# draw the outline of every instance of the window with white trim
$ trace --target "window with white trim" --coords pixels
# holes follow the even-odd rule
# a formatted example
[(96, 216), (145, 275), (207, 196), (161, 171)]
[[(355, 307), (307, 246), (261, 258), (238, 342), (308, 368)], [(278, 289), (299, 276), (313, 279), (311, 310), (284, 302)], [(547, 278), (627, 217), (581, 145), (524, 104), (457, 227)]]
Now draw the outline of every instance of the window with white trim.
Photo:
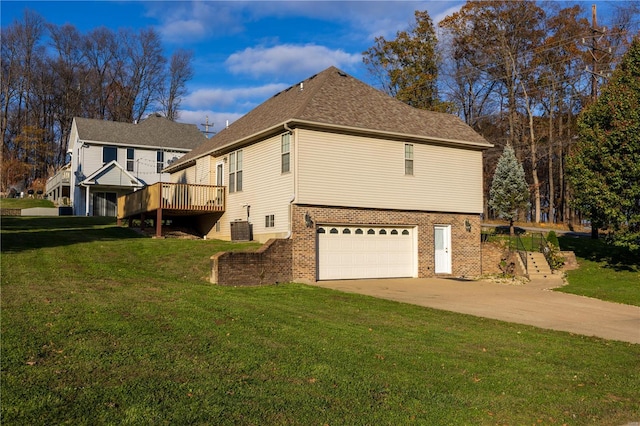
[(157, 151), (157, 173), (161, 173), (163, 168), (164, 168), (164, 152), (162, 151)]
[(229, 193), (238, 192), (242, 191), (243, 183), (242, 185), (243, 177), (243, 150), (239, 150), (229, 154), (229, 182), (228, 187)]
[(404, 147), (404, 155), (405, 171), (405, 175), (413, 175), (414, 167), (413, 161), (414, 159), (414, 150), (413, 144), (405, 144)]
[(266, 215), (265, 218), (265, 228), (268, 228), (275, 227), (275, 215), (271, 214), (273, 215)]
[(284, 173), (290, 172), (290, 133), (282, 134), (281, 141), (281, 172)]
[(129, 173), (134, 171), (134, 156), (135, 156), (133, 148), (127, 148), (126, 153), (126, 169)]

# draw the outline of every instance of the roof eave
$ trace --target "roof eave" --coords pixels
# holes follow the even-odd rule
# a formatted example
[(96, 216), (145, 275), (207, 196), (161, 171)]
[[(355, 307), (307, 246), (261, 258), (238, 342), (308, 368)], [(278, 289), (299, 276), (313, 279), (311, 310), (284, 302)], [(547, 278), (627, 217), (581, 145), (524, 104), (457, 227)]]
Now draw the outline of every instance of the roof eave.
[(409, 140), (433, 143), (450, 146), (455, 146), (478, 149), (488, 149), (494, 146), (493, 144), (461, 140), (443, 138), (394, 132), (381, 130), (369, 129), (311, 121), (294, 119), (286, 123), (291, 127), (306, 127), (327, 130), (331, 129), (334, 130), (338, 129), (345, 133), (374, 136), (405, 140)]
[(83, 145), (95, 145), (110, 146), (129, 147), (142, 149), (157, 150), (168, 150), (187, 153), (193, 149), (191, 148), (181, 148), (168, 146), (150, 145), (144, 145), (132, 143), (110, 141), (100, 140), (92, 140), (88, 139), (78, 138), (78, 141)]

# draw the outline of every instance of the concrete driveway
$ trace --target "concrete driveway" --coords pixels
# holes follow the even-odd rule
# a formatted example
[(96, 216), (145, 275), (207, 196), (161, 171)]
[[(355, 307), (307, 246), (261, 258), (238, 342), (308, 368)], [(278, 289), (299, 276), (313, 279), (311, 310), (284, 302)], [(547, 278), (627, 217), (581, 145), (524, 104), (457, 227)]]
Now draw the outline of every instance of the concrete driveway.
[(438, 309), (512, 322), (589, 336), (640, 344), (640, 307), (620, 304), (548, 290), (548, 289), (563, 284), (559, 277), (536, 280), (520, 285), (509, 285), (486, 281), (460, 281), (453, 279), (385, 279), (365, 280), (319, 281), (315, 285), (342, 291), (361, 294)]

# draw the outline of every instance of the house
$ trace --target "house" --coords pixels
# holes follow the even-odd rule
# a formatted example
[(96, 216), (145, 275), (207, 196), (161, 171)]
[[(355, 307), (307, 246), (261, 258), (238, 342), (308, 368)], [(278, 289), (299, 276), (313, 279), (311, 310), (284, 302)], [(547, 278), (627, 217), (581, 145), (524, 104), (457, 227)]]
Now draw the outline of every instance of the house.
[(195, 125), (174, 122), (154, 114), (136, 124), (82, 118), (74, 117), (70, 134), (69, 149), (71, 156), (69, 182), (71, 203), (75, 215), (88, 216), (116, 216), (116, 205), (118, 196), (141, 188), (151, 184), (169, 179), (169, 174), (162, 171), (165, 167), (180, 158), (192, 149), (207, 140)]
[(482, 151), (492, 146), (456, 116), (415, 109), (375, 89), (334, 67), (330, 68), (278, 93), (166, 168), (172, 183), (204, 184), (226, 187), (226, 204), (223, 212), (192, 217), (192, 221), (207, 238), (230, 239), (245, 238), (248, 224), (255, 241), (286, 240), (291, 280), (302, 282), (330, 279), (449, 276), (477, 276), (481, 270), (480, 217), (483, 207)]

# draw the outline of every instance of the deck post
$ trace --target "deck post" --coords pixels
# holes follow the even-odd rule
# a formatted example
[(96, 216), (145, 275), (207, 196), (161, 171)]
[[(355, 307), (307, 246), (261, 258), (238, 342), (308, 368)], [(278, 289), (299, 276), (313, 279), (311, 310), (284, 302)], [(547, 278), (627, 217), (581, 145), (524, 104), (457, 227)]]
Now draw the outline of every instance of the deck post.
[(157, 209), (155, 222), (156, 226), (156, 237), (161, 239), (162, 235), (162, 209), (161, 207)]
[(146, 217), (145, 213), (141, 213), (141, 222), (140, 229), (143, 230), (145, 229), (145, 225)]

